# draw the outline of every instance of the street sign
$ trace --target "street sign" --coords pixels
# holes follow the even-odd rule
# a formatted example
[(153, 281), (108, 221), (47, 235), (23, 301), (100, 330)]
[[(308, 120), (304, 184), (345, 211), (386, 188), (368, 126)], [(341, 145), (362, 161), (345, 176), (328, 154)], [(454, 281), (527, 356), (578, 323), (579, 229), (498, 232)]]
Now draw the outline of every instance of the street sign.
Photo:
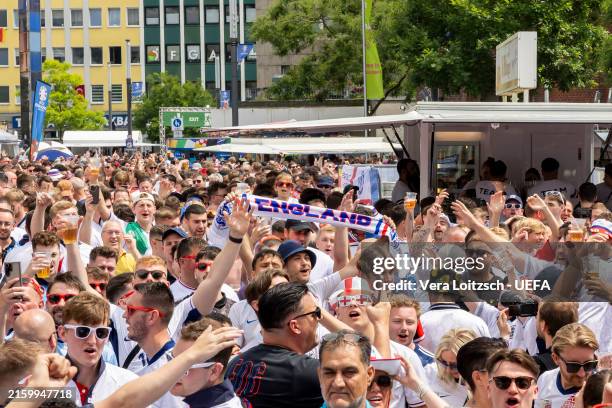
[(21, 125), (21, 117), (19, 116), (13, 116), (12, 119), (12, 125), (13, 129), (20, 129)]
[(182, 138), (183, 136), (183, 131), (181, 130), (173, 130), (173, 137), (176, 138)]
[(181, 131), (184, 129), (183, 124), (183, 120), (182, 118), (177, 116), (178, 117), (173, 118), (171, 124), (172, 131)]
[(132, 82), (132, 97), (135, 98), (141, 98), (143, 95), (143, 82)]
[(238, 61), (241, 62), (245, 60), (249, 55), (253, 49), (254, 45), (255, 44), (240, 44), (238, 47)]
[(230, 93), (229, 89), (224, 91), (220, 91), (220, 108), (223, 109), (228, 109), (230, 106)]
[(134, 147), (133, 139), (129, 134), (126, 140), (126, 149), (133, 149)]
[[(210, 112), (201, 111), (197, 112), (180, 112), (183, 124), (183, 128), (195, 128), (212, 127), (211, 122)], [(172, 127), (173, 119), (177, 117), (178, 111), (168, 111), (162, 113), (163, 126), (167, 126)]]
[(496, 47), (496, 95), (501, 96), (514, 94), (537, 88), (537, 32), (528, 32), (522, 31), (514, 34)]

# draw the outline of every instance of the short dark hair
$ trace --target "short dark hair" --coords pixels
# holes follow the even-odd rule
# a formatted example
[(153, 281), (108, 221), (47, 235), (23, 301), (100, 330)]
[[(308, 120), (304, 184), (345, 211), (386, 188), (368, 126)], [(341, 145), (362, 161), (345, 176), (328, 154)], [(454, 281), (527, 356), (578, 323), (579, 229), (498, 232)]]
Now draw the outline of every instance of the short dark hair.
[(200, 238), (194, 237), (189, 237), (180, 241), (177, 247), (177, 251), (176, 256), (177, 259), (181, 258), (185, 256), (189, 253), (196, 249), (200, 250), (206, 247), (206, 241)]
[(326, 207), (332, 209), (337, 209), (340, 205), (342, 201), (343, 197), (342, 193), (338, 191), (333, 191), (328, 195), (326, 203)]
[(94, 248), (93, 248), (90, 253), (89, 258), (90, 262), (94, 262), (97, 257), (109, 258), (113, 258), (116, 262), (118, 259), (118, 255), (116, 250), (112, 248), (104, 246), (99, 246)]
[(559, 162), (554, 158), (545, 158), (541, 163), (541, 169), (544, 174), (544, 172), (548, 173), (558, 171), (560, 166)]
[(260, 183), (255, 186), (253, 193), (255, 195), (266, 197), (275, 197), (276, 194), (272, 185), (268, 183)]
[(57, 235), (51, 232), (42, 231), (35, 234), (32, 239), (32, 250), (36, 250), (37, 247), (42, 246), (51, 246), (55, 245), (60, 246), (60, 241)]
[(159, 319), (166, 325), (170, 322), (174, 307), (174, 299), (172, 293), (167, 285), (161, 282), (149, 282), (145, 283), (140, 283), (135, 285), (133, 288), (143, 296), (143, 306), (158, 309), (164, 316)]
[(490, 172), (491, 172), (491, 176), (495, 178), (501, 178), (506, 176), (507, 168), (506, 164), (502, 161), (500, 160), (496, 160), (491, 167)]
[(261, 327), (265, 330), (279, 329), (283, 327), (284, 321), (291, 315), (296, 313), (299, 309), (302, 298), (308, 294), (309, 290), (305, 284), (297, 283), (282, 283), (271, 288), (264, 293), (260, 298), (257, 314)]
[(508, 347), (504, 339), (484, 337), (479, 337), (461, 346), (457, 354), (457, 368), (462, 377), (472, 391), (475, 390), (475, 384), (472, 378), (472, 372), (486, 369), (487, 359), (497, 351)]
[(152, 239), (156, 238), (161, 241), (162, 236), (166, 230), (170, 228), (166, 225), (160, 224), (157, 224), (152, 227), (149, 234), (150, 239)]
[(202, 259), (205, 259), (213, 261), (221, 251), (222, 250), (217, 247), (213, 246), (206, 246), (206, 247), (199, 251), (197, 255), (196, 256), (196, 261), (198, 261)]
[(487, 361), (486, 369), (490, 376), (497, 367), (500, 362), (510, 362), (519, 365), (532, 373), (536, 379), (539, 375), (539, 369), (538, 365), (532, 357), (525, 351), (521, 349), (502, 349), (494, 353)]
[(134, 273), (128, 272), (130, 273), (123, 273), (115, 276), (111, 278), (108, 282), (106, 290), (106, 297), (110, 303), (116, 304), (120, 296), (124, 294), (129, 286), (134, 280)]
[(562, 302), (557, 299), (556, 300), (551, 298), (541, 303), (538, 308), (538, 316), (541, 321), (545, 322), (548, 332), (551, 337), (554, 337), (559, 329), (568, 324), (574, 323), (578, 322), (578, 304), (573, 302)]
[(207, 213), (206, 208), (202, 205), (194, 203), (194, 204), (189, 205), (186, 209), (184, 214), (184, 218), (188, 220), (192, 214), (199, 215), (206, 215)]
[(214, 182), (210, 184), (208, 188), (208, 192), (209, 196), (211, 196), (219, 190), (226, 189), (228, 188), (227, 184), (226, 184), (222, 182)]
[[(331, 351), (343, 345), (348, 344), (358, 347), (360, 351), (359, 355), (361, 362), (368, 366), (369, 366), (372, 347), (370, 340), (366, 337), (354, 331), (346, 330), (342, 330), (324, 336), (321, 342), (319, 350), (319, 358), (321, 365), (323, 361), (324, 351)], [(358, 341), (352, 341), (348, 338), (354, 338)]]
[(579, 186), (578, 193), (579, 197), (584, 200), (591, 202), (595, 202), (597, 195), (597, 188), (594, 183), (586, 182)]
[(382, 213), (382, 214), (390, 217), (395, 224), (397, 226), (406, 219), (407, 212), (403, 204), (398, 204), (386, 207)]
[(56, 275), (49, 285), (47, 291), (48, 294), (52, 289), (55, 284), (61, 283), (65, 285), (70, 288), (76, 289), (80, 292), (86, 290), (78, 278), (70, 272), (60, 274)]
[(583, 402), (585, 407), (593, 406), (602, 402), (603, 391), (606, 384), (612, 381), (612, 370), (607, 369), (591, 374), (593, 375), (588, 376), (587, 380), (584, 386)]
[(276, 251), (269, 248), (265, 248), (260, 251), (253, 257), (252, 263), (252, 267), (254, 270), (258, 260), (265, 257), (270, 256), (276, 257), (280, 259), (282, 264), (284, 264), (284, 262), (281, 255)]

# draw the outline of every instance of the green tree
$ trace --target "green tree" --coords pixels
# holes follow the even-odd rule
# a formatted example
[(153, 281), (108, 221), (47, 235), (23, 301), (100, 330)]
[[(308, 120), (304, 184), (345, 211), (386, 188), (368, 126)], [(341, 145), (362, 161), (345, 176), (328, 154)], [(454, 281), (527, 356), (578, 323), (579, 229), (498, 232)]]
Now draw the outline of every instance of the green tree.
[(65, 130), (98, 130), (103, 128), (105, 121), (103, 113), (90, 110), (86, 99), (76, 91), (76, 87), (84, 83), (82, 79), (79, 75), (70, 72), (71, 64), (54, 60), (46, 60), (43, 65), (43, 80), (52, 85), (52, 89), (46, 114), (46, 123), (52, 123), (57, 131), (61, 139)]
[[(182, 85), (177, 77), (166, 73), (154, 73), (147, 77), (147, 92), (143, 99), (142, 103), (135, 109), (134, 116), (134, 126), (142, 132), (147, 134), (150, 140), (155, 141), (159, 141), (159, 107), (197, 107), (214, 106), (215, 101), (211, 94), (201, 86), (200, 82), (187, 82)], [(185, 129), (185, 136), (197, 136), (197, 130), (193, 129)]]
[[(465, 91), (470, 95), (485, 99), (494, 95), (495, 77), (495, 47), (516, 31), (538, 31), (538, 84), (566, 90), (575, 87), (591, 86), (598, 73), (598, 61), (603, 51), (602, 43), (610, 36), (601, 24), (601, 0), (374, 0), (372, 26), (376, 37), (383, 70), (386, 95), (402, 95), (410, 98), (417, 87), (424, 86), (441, 89), (446, 93)], [(278, 55), (303, 52), (311, 53), (269, 90), (269, 97), (281, 99), (312, 97), (323, 99), (331, 91), (340, 91), (348, 86), (362, 83), (361, 52), (361, 0), (276, 0), (265, 15), (255, 22), (252, 33), (256, 40), (271, 43)]]

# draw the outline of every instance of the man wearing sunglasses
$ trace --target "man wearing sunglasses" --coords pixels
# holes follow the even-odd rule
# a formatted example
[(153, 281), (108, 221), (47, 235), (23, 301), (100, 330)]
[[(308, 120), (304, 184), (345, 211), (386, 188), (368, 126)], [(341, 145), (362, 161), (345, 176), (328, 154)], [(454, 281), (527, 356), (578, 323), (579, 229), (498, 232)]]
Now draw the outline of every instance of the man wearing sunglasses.
[(110, 334), (109, 319), (110, 310), (107, 302), (100, 297), (89, 293), (83, 292), (68, 301), (63, 312), (64, 324), (58, 328), (58, 333), (67, 346), (67, 357), (78, 370), (76, 375), (67, 386), (79, 391), (75, 401), (80, 406), (105, 399), (127, 382), (137, 378), (136, 374), (112, 364), (107, 364), (102, 358), (103, 350), (109, 339)]
[(179, 242), (176, 251), (176, 258), (180, 269), (178, 278), (170, 287), (174, 298), (177, 302), (189, 296), (194, 292), (198, 285), (195, 275), (196, 261), (197, 254), (206, 247), (206, 243), (202, 238), (190, 237)]
[(523, 216), (523, 202), (521, 198), (517, 195), (508, 195), (505, 201), (504, 209), (502, 211), (502, 221), (508, 220), (512, 217), (517, 216)]
[(552, 358), (558, 368), (543, 373), (538, 380), (539, 398), (551, 400), (553, 408), (560, 408), (575, 398), (575, 394), (581, 389), (588, 376), (596, 370), (598, 363), (595, 353), (599, 348), (599, 344), (595, 335), (588, 327), (580, 323), (571, 323), (558, 330), (552, 341)]
[[(536, 379), (539, 373), (537, 364), (524, 350), (518, 349), (509, 350), (503, 349), (498, 351), (489, 358), (486, 368), (489, 378), (489, 407), (494, 408), (532, 408), (535, 398), (538, 397), (538, 387), (536, 384)], [(539, 398), (545, 399), (545, 396), (540, 395)]]

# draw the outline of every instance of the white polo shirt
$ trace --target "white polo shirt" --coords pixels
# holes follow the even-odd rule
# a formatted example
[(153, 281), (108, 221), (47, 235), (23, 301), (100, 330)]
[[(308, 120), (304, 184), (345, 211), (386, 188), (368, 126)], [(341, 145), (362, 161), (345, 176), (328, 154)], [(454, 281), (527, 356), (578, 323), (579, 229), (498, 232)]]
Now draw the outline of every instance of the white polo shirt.
[[(93, 403), (101, 401), (107, 398), (124, 385), (129, 382), (139, 377), (130, 371), (104, 362), (102, 361), (98, 378), (89, 390), (87, 399), (87, 403)], [(79, 391), (73, 379), (65, 387)], [(80, 396), (76, 395), (75, 401), (77, 406), (82, 406)]]
[(243, 331), (243, 333), (241, 337), (236, 340), (241, 350), (243, 352), (257, 345), (262, 343), (261, 325), (259, 323), (257, 314), (250, 304), (249, 304), (246, 299), (238, 302), (231, 306), (229, 313), (229, 317), (233, 326)]

